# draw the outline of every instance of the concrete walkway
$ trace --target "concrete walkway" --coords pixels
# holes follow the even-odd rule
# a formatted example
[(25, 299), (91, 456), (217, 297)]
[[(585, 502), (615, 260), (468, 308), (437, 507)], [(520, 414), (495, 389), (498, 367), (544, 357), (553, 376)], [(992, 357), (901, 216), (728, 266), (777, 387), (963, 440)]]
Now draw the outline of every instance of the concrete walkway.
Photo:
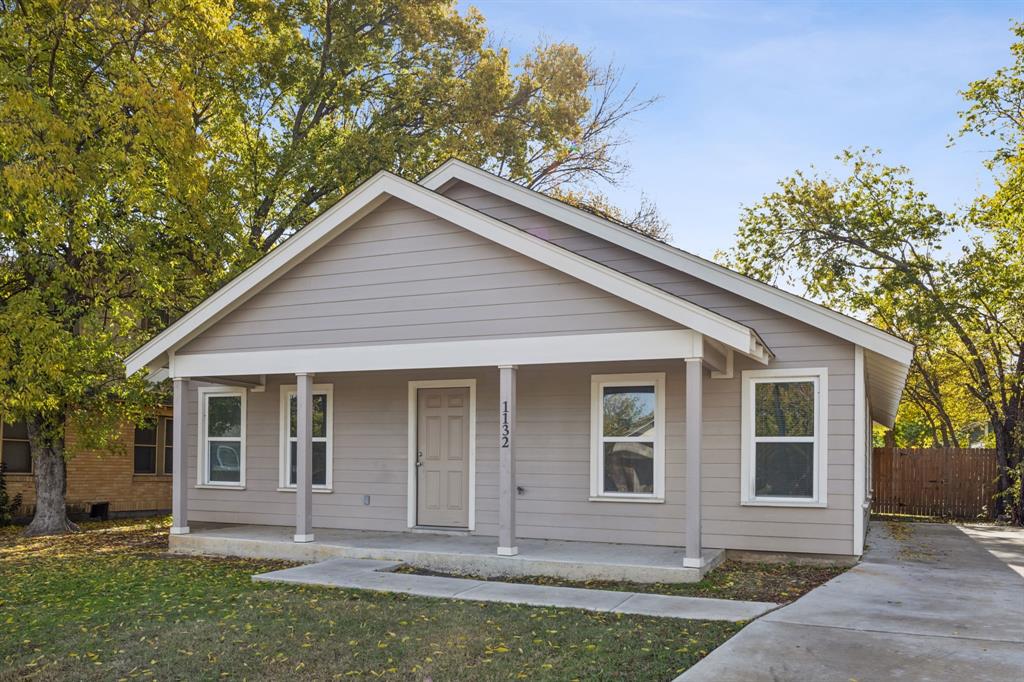
[(889, 524), (873, 522), (863, 563), (800, 599), (757, 620), (677, 679), (683, 682), (809, 680), (817, 682), (868, 682), (888, 680), (993, 682), (1024, 679), (1024, 579), (1007, 565), (1024, 558), (1024, 529), (972, 527), (963, 529), (943, 524)]
[(601, 590), (561, 587), (394, 573), (400, 562), (339, 558), (253, 576), (253, 581), (316, 585), (393, 592), (435, 597), (581, 609), (595, 611), (702, 620), (744, 621), (759, 617), (778, 606), (771, 603), (685, 597)]

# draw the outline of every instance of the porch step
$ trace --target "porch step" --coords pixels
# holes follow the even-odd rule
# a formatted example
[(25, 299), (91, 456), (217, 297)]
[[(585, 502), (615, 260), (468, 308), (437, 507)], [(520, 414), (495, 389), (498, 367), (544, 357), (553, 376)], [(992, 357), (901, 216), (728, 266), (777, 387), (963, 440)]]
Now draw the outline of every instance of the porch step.
[(255, 582), (273, 582), (392, 592), (424, 596), (554, 607), (686, 619), (734, 621), (752, 620), (778, 607), (775, 603), (712, 599), (614, 591), (485, 581), (481, 580), (393, 573), (399, 562), (345, 559), (332, 559), (326, 561), (252, 576)]

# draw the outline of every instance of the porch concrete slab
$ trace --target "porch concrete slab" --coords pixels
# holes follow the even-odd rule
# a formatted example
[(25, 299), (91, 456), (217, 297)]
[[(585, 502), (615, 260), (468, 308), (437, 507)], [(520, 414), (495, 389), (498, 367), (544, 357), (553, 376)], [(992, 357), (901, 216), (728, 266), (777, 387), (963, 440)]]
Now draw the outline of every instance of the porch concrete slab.
[(1024, 529), (1008, 529), (996, 539), (1004, 545), (1001, 559), (958, 527), (945, 524), (889, 524), (873, 521), (862, 563), (794, 602), (754, 622), (678, 678), (685, 682), (712, 680), (762, 681), (777, 680), (895, 680), (990, 681), (1024, 678), (1024, 580), (1007, 565), (1024, 551)]
[(740, 621), (749, 619), (776, 608), (776, 604), (641, 594), (629, 592), (486, 581), (470, 579), (397, 573), (392, 572), (400, 564), (392, 562), (346, 559), (332, 559), (326, 561), (252, 576), (256, 582), (272, 582), (393, 592), (425, 596), (562, 608), (574, 608), (592, 611), (656, 616), (685, 619)]
[(292, 529), (287, 527), (240, 525), (217, 525), (194, 523), (190, 534), (171, 536), (170, 550), (182, 553), (226, 555), (309, 562), (340, 558), (398, 561), (434, 570), (492, 577), (544, 575), (576, 580), (608, 580), (653, 583), (697, 582), (724, 559), (724, 551), (706, 548), (707, 565), (700, 569), (683, 567), (684, 549), (671, 547), (590, 542), (522, 539), (518, 542), (519, 554), (511, 557), (497, 556), (497, 537), (476, 535), (453, 535), (423, 532), (378, 532), (331, 529), (314, 529), (314, 542), (296, 543), (292, 541)]
[(642, 593), (635, 593), (611, 611), (661, 617), (739, 621), (751, 620), (763, 616), (779, 606), (775, 603), (674, 596)]

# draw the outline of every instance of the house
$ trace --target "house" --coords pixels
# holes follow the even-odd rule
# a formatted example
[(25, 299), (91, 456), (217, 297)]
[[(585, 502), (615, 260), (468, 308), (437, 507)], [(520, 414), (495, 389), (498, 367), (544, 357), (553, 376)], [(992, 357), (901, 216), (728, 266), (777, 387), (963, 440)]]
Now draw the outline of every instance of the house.
[[(173, 418), (168, 407), (159, 409), (152, 422), (141, 427), (128, 423), (122, 424), (119, 443), (123, 452), (115, 453), (89, 449), (81, 445), (74, 428), (68, 425), (65, 444), (68, 453), (66, 501), (71, 515), (137, 515), (165, 513), (171, 509), (172, 454)], [(27, 429), (23, 422), (0, 422), (0, 461), (4, 466), (7, 488), (11, 497), (21, 495), (21, 505), (16, 515), (31, 515), (35, 502), (35, 488)]]
[[(452, 159), (417, 184), (380, 172), (130, 356), (125, 369), (172, 377), (174, 388), (174, 548), (197, 549), (196, 521), (235, 529), (276, 528), (277, 543), (323, 545), (334, 529), (376, 532), (375, 548), (404, 543), (418, 531), (452, 534), (445, 546), (487, 546), (489, 554), (513, 558), (528, 540), (630, 543), (643, 548), (676, 548), (683, 566), (701, 570), (725, 550), (855, 557), (862, 553), (870, 500), (868, 448), (872, 421), (892, 424), (913, 350), (902, 339)], [(208, 549), (232, 551), (224, 533)]]

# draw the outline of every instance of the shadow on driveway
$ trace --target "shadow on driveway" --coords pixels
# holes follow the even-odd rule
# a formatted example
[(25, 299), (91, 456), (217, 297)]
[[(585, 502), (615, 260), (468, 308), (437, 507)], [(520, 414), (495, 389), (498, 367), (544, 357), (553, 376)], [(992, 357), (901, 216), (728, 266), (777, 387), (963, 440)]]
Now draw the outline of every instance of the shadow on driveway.
[(1010, 528), (959, 527), (941, 524), (896, 524), (874, 521), (862, 563), (793, 603), (756, 621), (681, 676), (683, 682), (711, 680), (732, 682), (790, 680), (821, 682), (867, 682), (888, 680), (993, 682), (1024, 679), (1024, 578), (1009, 566), (1024, 563), (1024, 529)]

